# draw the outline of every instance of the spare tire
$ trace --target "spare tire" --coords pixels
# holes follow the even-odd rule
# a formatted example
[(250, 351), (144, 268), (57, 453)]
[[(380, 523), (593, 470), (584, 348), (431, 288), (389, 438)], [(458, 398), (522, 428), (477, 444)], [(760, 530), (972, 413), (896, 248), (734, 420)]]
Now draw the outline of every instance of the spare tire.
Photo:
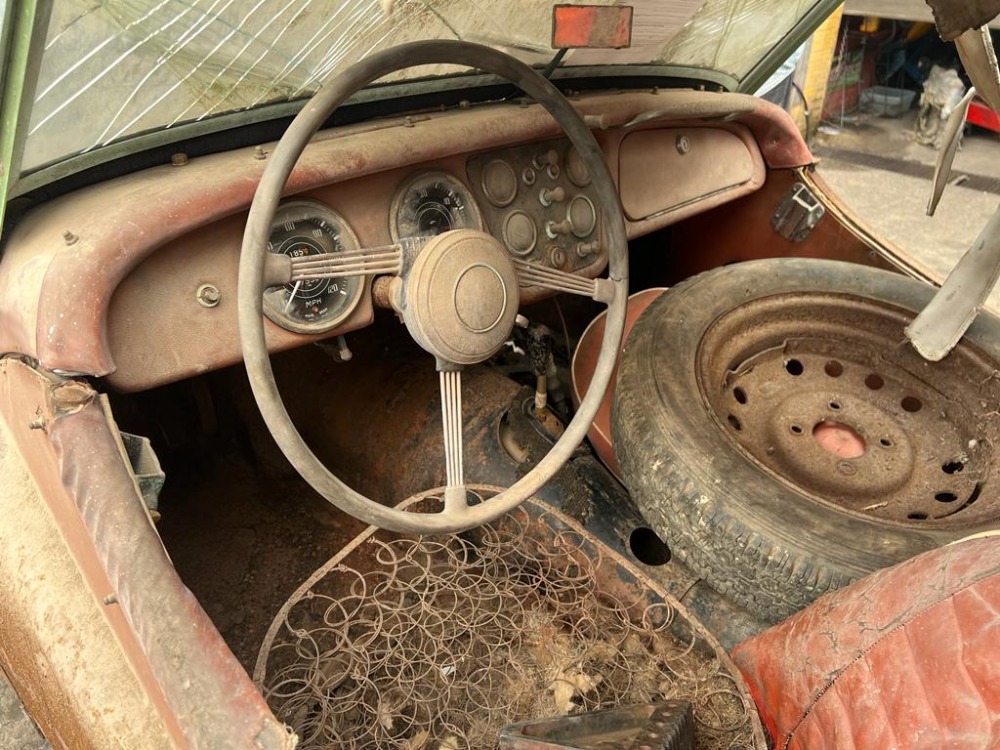
[(693, 277), (657, 299), (638, 320), (623, 353), (612, 412), (613, 439), (624, 480), (642, 514), (677, 556), (719, 591), (768, 621), (777, 621), (802, 608), (823, 593), (952, 540), (998, 525), (1000, 498), (994, 448), (1000, 444), (1000, 320), (981, 314), (955, 350), (940, 363), (925, 362), (905, 340), (903, 329), (933, 296), (934, 288), (900, 275), (858, 265), (818, 260), (774, 259), (727, 266)]

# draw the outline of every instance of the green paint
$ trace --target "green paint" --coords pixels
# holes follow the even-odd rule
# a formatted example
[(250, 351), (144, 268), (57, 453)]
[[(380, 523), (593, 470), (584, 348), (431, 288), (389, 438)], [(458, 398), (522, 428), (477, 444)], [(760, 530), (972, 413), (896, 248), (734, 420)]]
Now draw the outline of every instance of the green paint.
[(780, 43), (774, 46), (750, 71), (741, 81), (738, 92), (754, 94), (791, 54), (842, 4), (843, 0), (820, 0), (801, 18)]
[(0, 105), (0, 224), (2, 222), (8, 196), (17, 180), (31, 109), (51, 8), (51, 0), (7, 0), (2, 7), (2, 29), (0, 33), (0, 55), (3, 61), (0, 83), (2, 98)]

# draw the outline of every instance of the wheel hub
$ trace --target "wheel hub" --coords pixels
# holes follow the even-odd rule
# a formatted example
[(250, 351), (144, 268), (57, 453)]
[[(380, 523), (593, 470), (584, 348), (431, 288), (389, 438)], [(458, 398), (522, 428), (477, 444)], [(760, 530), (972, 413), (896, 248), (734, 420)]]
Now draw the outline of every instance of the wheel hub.
[(959, 526), (977, 524), (994, 516), (992, 446), (999, 436), (997, 408), (1000, 398), (992, 362), (963, 342), (945, 362), (928, 364), (905, 343), (902, 331), (913, 315), (870, 300), (846, 296), (799, 293), (754, 300), (723, 315), (706, 332), (699, 350), (697, 374), (703, 397), (720, 429), (754, 462), (811, 499), (851, 512), (896, 522)]
[(855, 392), (849, 381), (832, 388), (822, 368), (824, 358), (800, 354), (796, 361), (803, 363), (804, 369), (792, 384), (781, 377), (783, 352), (769, 350), (752, 359), (753, 369), (738, 381), (746, 394), (755, 393), (754, 403), (746, 412), (743, 444), (755, 452), (762, 445), (769, 465), (799, 485), (845, 501), (858, 502), (900, 490), (913, 475), (916, 449), (909, 439), (900, 415), (892, 413), (889, 404), (870, 402), (866, 393)]

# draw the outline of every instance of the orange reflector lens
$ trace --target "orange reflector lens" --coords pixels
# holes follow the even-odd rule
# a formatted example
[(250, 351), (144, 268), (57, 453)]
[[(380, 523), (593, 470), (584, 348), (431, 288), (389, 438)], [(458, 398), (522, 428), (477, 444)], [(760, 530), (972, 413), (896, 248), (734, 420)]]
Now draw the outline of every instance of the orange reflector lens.
[(567, 5), (554, 5), (553, 10), (552, 45), (553, 49), (566, 48), (607, 48), (618, 49), (630, 47), (631, 43), (633, 8), (629, 6)]

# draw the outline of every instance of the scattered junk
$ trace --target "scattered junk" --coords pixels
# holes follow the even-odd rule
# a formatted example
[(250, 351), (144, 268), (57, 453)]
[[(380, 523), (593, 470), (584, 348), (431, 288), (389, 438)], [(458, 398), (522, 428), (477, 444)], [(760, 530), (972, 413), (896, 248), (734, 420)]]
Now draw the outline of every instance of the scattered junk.
[(966, 87), (955, 69), (934, 65), (924, 83), (919, 102), (919, 110), (914, 129), (914, 139), (919, 143), (937, 148), (941, 148), (945, 130), (945, 125), (950, 115), (961, 103), (966, 92)]
[(905, 112), (909, 110), (915, 97), (916, 92), (905, 89), (896, 88), (885, 86), (873, 86), (862, 91), (860, 95), (860, 105), (862, 110), (868, 113), (883, 117), (897, 118), (902, 116)]

